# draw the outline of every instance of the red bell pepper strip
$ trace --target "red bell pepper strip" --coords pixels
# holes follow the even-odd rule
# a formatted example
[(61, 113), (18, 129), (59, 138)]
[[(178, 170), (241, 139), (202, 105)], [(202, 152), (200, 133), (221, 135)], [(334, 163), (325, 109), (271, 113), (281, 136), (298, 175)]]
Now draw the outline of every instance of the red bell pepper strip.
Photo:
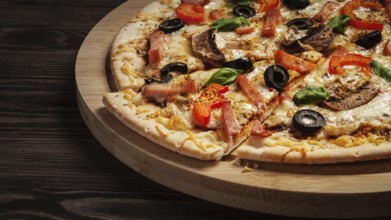
[(359, 7), (364, 7), (376, 10), (380, 10), (383, 6), (376, 0), (353, 0), (351, 1), (346, 3), (340, 10), (341, 15), (348, 15), (350, 18), (349, 25), (350, 25), (357, 28), (364, 29), (373, 30), (377, 30), (382, 31), (383, 29), (383, 24), (379, 22), (371, 20), (360, 20), (355, 17), (353, 13), (354, 10)]
[(180, 4), (175, 10), (177, 17), (183, 20), (185, 23), (190, 24), (198, 24), (204, 22), (205, 18), (205, 11), (203, 6), (196, 5), (190, 4)]
[(259, 7), (258, 12), (265, 12), (278, 7), (280, 2), (278, 1), (280, 0), (257, 0), (257, 3), (260, 4), (260, 9)]
[(212, 109), (221, 107), (222, 106), (225, 99), (224, 95), (227, 91), (228, 93), (229, 88), (220, 84), (213, 83), (208, 86), (208, 87), (204, 89), (198, 99), (194, 104), (192, 113), (196, 124), (202, 127), (206, 127), (208, 124), (210, 120), (211, 114)]
[(311, 71), (316, 68), (317, 65), (315, 64), (300, 58), (292, 55), (282, 50), (277, 50), (274, 54), (274, 58), (276, 63), (281, 65), (287, 69), (292, 69), (297, 71), (303, 74), (309, 73)]
[(362, 70), (365, 75), (370, 76), (371, 72), (370, 63), (373, 60), (369, 57), (367, 57), (357, 54), (339, 54), (341, 55), (336, 54), (338, 55), (333, 55), (331, 56), (328, 69), (331, 74), (343, 75), (344, 73), (343, 66), (350, 65), (360, 66)]
[(261, 35), (267, 37), (274, 37), (276, 33), (276, 26), (277, 26), (280, 15), (280, 13), (279, 9), (273, 9), (268, 11), (267, 11), (264, 18), (264, 22)]

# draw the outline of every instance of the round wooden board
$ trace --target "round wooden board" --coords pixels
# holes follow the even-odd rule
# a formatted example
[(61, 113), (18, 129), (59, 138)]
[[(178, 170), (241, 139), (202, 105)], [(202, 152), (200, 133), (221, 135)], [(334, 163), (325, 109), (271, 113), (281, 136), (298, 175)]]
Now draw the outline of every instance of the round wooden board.
[(124, 24), (138, 11), (152, 1), (136, 0), (129, 0), (109, 14), (94, 27), (85, 40), (78, 54), (76, 65), (76, 78), (78, 93), (78, 102), (81, 113), (90, 130), (109, 152), (132, 169), (157, 182), (178, 191), (209, 201), (238, 208), (265, 213), (293, 216), (334, 218), (386, 216), (391, 214), (390, 206), (391, 202), (391, 160), (333, 165), (288, 165), (263, 163), (258, 170), (244, 171), (243, 167), (238, 166), (230, 159), (217, 162), (209, 162), (192, 159), (164, 149), (132, 131), (111, 115), (104, 107), (101, 101), (104, 93), (111, 92), (106, 75), (106, 56), (112, 40)]

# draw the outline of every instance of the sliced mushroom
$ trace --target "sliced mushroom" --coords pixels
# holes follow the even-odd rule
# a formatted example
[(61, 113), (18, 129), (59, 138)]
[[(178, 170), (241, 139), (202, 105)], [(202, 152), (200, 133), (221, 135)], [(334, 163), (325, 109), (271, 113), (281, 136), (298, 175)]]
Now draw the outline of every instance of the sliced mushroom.
[(307, 29), (301, 29), (294, 25), (290, 26), (287, 34), (284, 41), (280, 45), (289, 53), (299, 53), (305, 51), (321, 51), (328, 47), (334, 38), (334, 34), (331, 28), (327, 25), (319, 24), (314, 22), (312, 26)]
[(217, 34), (215, 29), (209, 29), (209, 30), (196, 34), (192, 35), (192, 49), (196, 56), (197, 56), (205, 63), (211, 65), (215, 67), (219, 67), (223, 63), (226, 61), (225, 57), (221, 49), (225, 47), (225, 40), (221, 36)]
[(339, 82), (336, 81), (326, 86), (332, 94), (327, 100), (323, 102), (326, 106), (332, 109), (337, 110), (343, 110), (352, 109), (358, 107), (367, 103), (373, 99), (380, 91), (380, 86), (377, 84), (372, 82), (368, 82), (362, 85), (354, 90), (349, 89), (345, 87)]

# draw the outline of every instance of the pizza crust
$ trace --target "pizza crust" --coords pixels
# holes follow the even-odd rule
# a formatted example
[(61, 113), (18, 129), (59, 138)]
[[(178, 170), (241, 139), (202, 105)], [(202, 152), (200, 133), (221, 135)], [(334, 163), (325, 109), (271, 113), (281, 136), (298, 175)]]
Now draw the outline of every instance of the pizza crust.
[(247, 137), (245, 136), (236, 139), (235, 144), (232, 140), (227, 142), (221, 141), (215, 131), (206, 131), (194, 129), (182, 130), (175, 130), (169, 129), (155, 119), (145, 119), (143, 113), (137, 113), (137, 109), (129, 107), (129, 101), (124, 98), (124, 93), (119, 92), (117, 93), (108, 93), (103, 96), (103, 102), (106, 108), (117, 118), (128, 127), (135, 131), (139, 134), (160, 145), (172, 151), (191, 157), (203, 160), (220, 160), (225, 155), (229, 153), (241, 142)]
[(238, 148), (237, 153), (238, 157), (241, 159), (256, 161), (279, 163), (304, 164), (321, 164), (332, 163), (351, 162), (373, 160), (383, 159), (391, 157), (391, 142), (385, 142), (378, 145), (372, 144), (365, 144), (360, 146), (348, 148), (342, 147), (335, 147), (329, 148), (326, 146), (310, 151), (300, 151), (300, 146), (297, 146), (296, 151), (289, 147), (280, 146), (270, 147), (264, 146), (257, 148), (247, 144), (243, 144)]

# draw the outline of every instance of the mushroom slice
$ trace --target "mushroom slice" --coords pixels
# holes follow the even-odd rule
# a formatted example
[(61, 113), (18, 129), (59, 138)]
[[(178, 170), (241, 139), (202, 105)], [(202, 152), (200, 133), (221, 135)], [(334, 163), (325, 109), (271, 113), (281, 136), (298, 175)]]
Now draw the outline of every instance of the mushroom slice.
[(344, 86), (339, 82), (334, 82), (326, 86), (332, 94), (327, 100), (323, 102), (326, 106), (332, 109), (337, 110), (343, 110), (352, 109), (358, 107), (367, 103), (373, 99), (380, 91), (380, 87), (377, 83), (369, 82), (364, 84), (354, 90), (351, 90)]
[(209, 30), (199, 33), (192, 35), (192, 49), (196, 56), (197, 56), (205, 63), (211, 65), (215, 67), (220, 67), (222, 63), (226, 61), (225, 57), (221, 49), (225, 47), (226, 43), (224, 39), (219, 35), (217, 34), (215, 29), (209, 29)]

